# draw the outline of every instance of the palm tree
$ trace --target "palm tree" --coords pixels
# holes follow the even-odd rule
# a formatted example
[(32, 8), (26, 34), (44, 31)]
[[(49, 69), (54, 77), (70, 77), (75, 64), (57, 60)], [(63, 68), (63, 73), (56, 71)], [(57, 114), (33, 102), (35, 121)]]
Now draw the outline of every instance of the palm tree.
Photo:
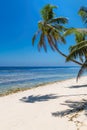
[[(77, 77), (77, 81), (78, 79), (81, 75), (82, 75), (85, 70), (87, 70), (87, 29), (85, 28), (81, 29), (83, 28), (71, 28), (67, 30), (64, 35), (67, 36), (65, 35), (69, 35), (73, 33), (75, 34), (76, 45), (75, 43), (75, 45), (70, 47), (70, 53), (66, 59), (66, 61), (70, 61), (71, 57), (73, 59), (77, 59), (78, 58), (82, 63), (82, 65), (79, 71)], [(82, 18), (85, 24), (87, 24), (87, 8), (83, 7), (81, 8), (80, 9), (78, 13), (79, 13), (79, 14)]]
[[(38, 24), (38, 30), (35, 34), (32, 39), (32, 44), (34, 45), (36, 39), (39, 34), (38, 49), (41, 50), (39, 49), (43, 47), (46, 52), (47, 50), (47, 43), (48, 43), (53, 51), (55, 51), (55, 50), (59, 53), (66, 58), (67, 58), (67, 55), (66, 55), (60, 51), (58, 47), (58, 43), (65, 43), (65, 40), (62, 34), (63, 34), (63, 32), (67, 29), (62, 25), (65, 25), (68, 21), (68, 19), (64, 17), (54, 17), (56, 16), (54, 12), (54, 9), (58, 7), (48, 4), (44, 7), (43, 7), (41, 11), (42, 21), (39, 21)], [(69, 59), (72, 61), (80, 65), (81, 65), (83, 64), (73, 59)]]
[(63, 41), (61, 42), (65, 43), (65, 39), (63, 37), (60, 32), (62, 32), (65, 28), (60, 24), (64, 24), (67, 23), (68, 20), (65, 18), (59, 17), (61, 18), (54, 18), (55, 15), (53, 11), (54, 8), (58, 8), (55, 6), (53, 6), (49, 4), (45, 6), (41, 11), (42, 21), (39, 21), (38, 23), (38, 27), (39, 29), (38, 30), (33, 37), (32, 41), (33, 45), (38, 34), (40, 34), (40, 40), (39, 38), (38, 48), (40, 49), (42, 46), (46, 52), (47, 51), (46, 44), (47, 40), (50, 46), (53, 50), (57, 50), (57, 46), (56, 41)]
[(81, 75), (82, 75), (85, 70), (87, 70), (87, 29), (70, 29), (69, 32), (70, 30), (74, 31), (75, 36), (76, 38), (75, 37), (76, 41), (76, 44), (75, 45), (70, 47), (70, 53), (66, 59), (66, 61), (70, 61), (71, 57), (73, 59), (77, 59), (78, 58), (82, 63), (81, 69), (79, 71), (77, 77), (77, 81), (78, 79)]

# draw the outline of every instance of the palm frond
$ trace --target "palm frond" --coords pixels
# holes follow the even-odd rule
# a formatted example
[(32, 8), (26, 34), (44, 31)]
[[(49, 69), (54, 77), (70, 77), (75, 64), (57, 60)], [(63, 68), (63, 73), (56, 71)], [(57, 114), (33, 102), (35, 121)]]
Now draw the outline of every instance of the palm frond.
[(81, 42), (75, 45), (70, 47), (70, 53), (66, 59), (66, 61), (70, 61), (70, 59), (75, 59), (80, 57), (80, 59), (87, 54), (87, 40), (83, 41), (81, 41)]
[(67, 36), (75, 33), (76, 32), (76, 28), (68, 28), (70, 29), (66, 29), (65, 33), (64, 31), (64, 36)]
[(41, 15), (44, 21), (48, 21), (53, 18), (54, 18), (55, 14), (53, 10), (55, 8), (56, 8), (58, 7), (50, 4), (48, 4), (42, 8), (41, 11)]
[(34, 43), (40, 31), (39, 29), (34, 35), (32, 39), (32, 45), (34, 45)]
[(70, 28), (66, 29), (66, 31), (64, 32), (64, 36), (67, 36), (73, 34), (82, 34), (87, 35), (87, 29), (85, 28)]
[(51, 34), (49, 35), (52, 42), (52, 44), (54, 48), (54, 50), (58, 50), (58, 46), (57, 41), (55, 38), (56, 37), (51, 36), (53, 35)]
[(40, 39), (38, 44), (38, 48), (39, 52), (41, 47), (42, 48), (43, 47), (46, 52), (47, 50), (45, 41), (45, 37), (44, 33), (41, 33)]
[(76, 28), (77, 31), (81, 33), (87, 34), (87, 28)]
[(51, 29), (50, 32), (51, 34), (52, 32), (53, 38), (54, 36), (57, 41), (61, 41), (62, 43), (66, 43), (65, 38), (60, 34), (59, 30), (58, 30), (53, 26), (49, 24), (46, 25)]
[(81, 41), (85, 40), (85, 39), (87, 36), (87, 29), (79, 28), (69, 28), (71, 29), (67, 29), (64, 33), (64, 36), (71, 35), (69, 34), (74, 34), (75, 35), (75, 39), (77, 43), (81, 42)]
[(84, 40), (85, 40), (85, 34), (80, 32), (77, 32), (75, 35), (75, 39), (77, 44), (78, 43)]
[(64, 17), (57, 17), (59, 18), (55, 18), (48, 21), (48, 23), (53, 23), (64, 24), (68, 23), (68, 19)]
[(79, 28), (77, 28), (75, 34), (75, 39), (77, 43), (78, 43), (85, 40), (87, 36), (87, 29)]
[(64, 36), (71, 35), (69, 34), (82, 33), (87, 34), (87, 29), (85, 28), (70, 28), (66, 29), (66, 31), (64, 32)]
[(54, 23), (56, 24), (52, 25), (53, 27), (62, 32), (67, 30), (67, 28), (62, 25)]
[(47, 36), (47, 39), (50, 46), (53, 51), (55, 51), (55, 49), (53, 45), (52, 39), (51, 38), (48, 34)]

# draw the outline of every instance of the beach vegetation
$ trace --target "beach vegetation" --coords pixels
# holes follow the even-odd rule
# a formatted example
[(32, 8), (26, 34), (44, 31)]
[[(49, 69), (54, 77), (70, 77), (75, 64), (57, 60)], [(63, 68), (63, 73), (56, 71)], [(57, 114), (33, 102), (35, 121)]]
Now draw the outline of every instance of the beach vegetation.
[[(42, 18), (42, 20), (38, 22), (38, 30), (34, 35), (32, 39), (32, 43), (34, 46), (37, 37), (38, 37), (39, 34), (39, 39), (37, 43), (39, 52), (41, 48), (45, 48), (44, 49), (47, 53), (47, 49), (48, 43), (49, 45), (53, 51), (57, 51), (60, 54), (65, 57), (67, 62), (71, 61), (81, 66), (81, 67), (79, 71), (77, 77), (77, 81), (82, 74), (86, 69), (87, 71), (87, 28), (73, 28), (75, 27), (70, 28), (66, 28), (65, 25), (66, 24), (68, 24), (68, 18), (64, 17), (56, 17), (56, 15), (54, 11), (54, 9), (57, 9), (57, 6), (52, 5), (48, 4), (42, 8), (40, 13)], [(69, 47), (69, 55), (64, 54), (64, 53), (60, 50), (58, 45), (62, 43), (65, 44), (66, 42), (65, 37), (68, 35), (72, 35), (70, 34), (74, 34), (75, 36), (76, 45), (75, 43), (74, 45)], [(85, 7), (81, 7), (78, 12), (78, 13), (81, 17), (85, 24), (86, 26), (87, 22), (87, 8)]]
[[(73, 59), (79, 59), (80, 60), (82, 64), (77, 76), (77, 81), (78, 79), (83, 73), (83, 72), (87, 71), (87, 28), (71, 28), (67, 30), (64, 35), (67, 36), (67, 35), (74, 34), (75, 36), (75, 41), (76, 41), (75, 45), (71, 46), (70, 46), (69, 50), (69, 54), (67, 58), (66, 57), (66, 61), (70, 61), (71, 57)], [(87, 8), (85, 7), (81, 7), (79, 11), (78, 12), (79, 16), (80, 15), (82, 19), (86, 26), (87, 22)]]
[(42, 9), (40, 13), (41, 13), (42, 20), (38, 22), (38, 30), (35, 34), (32, 39), (32, 44), (34, 45), (36, 39), (39, 34), (38, 47), (39, 50), (43, 47), (46, 52), (47, 50), (47, 43), (48, 43), (52, 50), (55, 51), (55, 50), (58, 51), (58, 43), (60, 42), (65, 43), (65, 39), (64, 38), (61, 34), (65, 29), (65, 27), (63, 25), (67, 23), (68, 23), (68, 19), (64, 17), (56, 17), (56, 14), (54, 13), (54, 9), (58, 7), (51, 5), (49, 4), (44, 7)]

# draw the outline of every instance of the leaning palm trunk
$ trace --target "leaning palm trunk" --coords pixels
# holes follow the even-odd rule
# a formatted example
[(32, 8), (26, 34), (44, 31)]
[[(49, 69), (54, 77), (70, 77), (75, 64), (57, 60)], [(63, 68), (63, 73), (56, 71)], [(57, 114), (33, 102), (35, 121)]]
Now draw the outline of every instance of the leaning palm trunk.
[(83, 72), (87, 71), (87, 58), (81, 67), (78, 73), (77, 78), (77, 82), (79, 77), (80, 78), (83, 73)]
[[(57, 52), (63, 56), (63, 57), (67, 58), (68, 56), (63, 53), (58, 49), (57, 48)], [(71, 59), (69, 60), (79, 65), (81, 65), (83, 64), (73, 59)]]

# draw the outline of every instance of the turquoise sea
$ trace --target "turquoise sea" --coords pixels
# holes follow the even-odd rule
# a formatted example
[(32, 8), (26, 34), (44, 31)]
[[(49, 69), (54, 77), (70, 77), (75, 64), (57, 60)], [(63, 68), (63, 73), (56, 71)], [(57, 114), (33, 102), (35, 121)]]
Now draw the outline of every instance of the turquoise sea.
[(37, 85), (46, 83), (58, 81), (67, 79), (71, 78), (76, 77), (77, 73), (78, 73), (79, 67), (71, 66), (67, 66), (69, 67), (0, 67), (0, 94), (4, 93), (10, 90), (18, 88), (29, 88), (37, 86)]

